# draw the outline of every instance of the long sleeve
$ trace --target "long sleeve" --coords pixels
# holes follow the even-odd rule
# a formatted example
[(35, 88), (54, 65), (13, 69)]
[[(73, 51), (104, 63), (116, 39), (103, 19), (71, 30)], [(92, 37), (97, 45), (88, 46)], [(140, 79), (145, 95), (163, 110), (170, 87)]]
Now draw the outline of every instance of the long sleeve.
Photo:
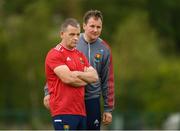
[(114, 99), (114, 74), (113, 70), (112, 57), (110, 50), (109, 52), (107, 52), (105, 60), (104, 58), (103, 68), (101, 72), (101, 75), (102, 93), (104, 101), (104, 111), (107, 112), (112, 112), (112, 111), (114, 107), (115, 100)]

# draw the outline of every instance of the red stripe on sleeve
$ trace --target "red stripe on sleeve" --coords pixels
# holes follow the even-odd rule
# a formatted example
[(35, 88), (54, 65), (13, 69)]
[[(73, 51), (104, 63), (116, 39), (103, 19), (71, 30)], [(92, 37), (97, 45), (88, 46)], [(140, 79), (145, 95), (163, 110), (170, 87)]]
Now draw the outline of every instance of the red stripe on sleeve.
[(114, 73), (113, 68), (112, 55), (110, 46), (104, 41), (102, 42), (110, 51), (110, 57), (109, 72), (108, 87), (108, 104), (109, 108), (113, 109), (114, 107), (115, 100), (114, 97)]

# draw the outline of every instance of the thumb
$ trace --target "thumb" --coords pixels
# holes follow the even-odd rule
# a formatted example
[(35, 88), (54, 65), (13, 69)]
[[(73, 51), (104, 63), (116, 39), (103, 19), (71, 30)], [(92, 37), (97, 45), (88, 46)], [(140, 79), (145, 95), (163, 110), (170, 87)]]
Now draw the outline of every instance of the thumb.
[(106, 114), (103, 114), (103, 122), (107, 121), (106, 120)]

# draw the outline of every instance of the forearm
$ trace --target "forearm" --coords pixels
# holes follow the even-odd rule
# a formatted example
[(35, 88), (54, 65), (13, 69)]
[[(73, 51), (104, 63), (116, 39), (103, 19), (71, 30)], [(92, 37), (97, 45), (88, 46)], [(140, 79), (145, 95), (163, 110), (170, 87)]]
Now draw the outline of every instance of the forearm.
[(97, 81), (98, 81), (98, 76), (96, 71), (92, 71), (90, 72), (79, 72), (79, 73), (78, 77), (82, 80), (88, 83), (93, 83)]
[[(110, 54), (107, 58), (106, 62), (103, 66), (101, 77), (102, 93), (104, 100), (104, 111), (107, 112), (112, 112), (113, 108), (114, 110), (115, 99), (114, 84), (114, 75), (113, 68), (112, 59), (112, 55)], [(110, 70), (107, 70), (108, 69)]]
[(78, 87), (87, 85), (87, 82), (84, 81), (79, 78), (72, 78), (70, 81), (70, 78), (67, 84), (72, 85), (70, 86)]
[(103, 79), (101, 84), (102, 86), (102, 94), (104, 102), (104, 111), (107, 112), (112, 112), (114, 108), (115, 99), (114, 88), (114, 80), (110, 79), (107, 79), (107, 81), (103, 81)]
[(78, 73), (79, 75), (78, 71), (70, 71), (66, 77), (64, 77), (66, 78), (62, 80), (63, 82), (72, 86), (77, 87), (83, 86), (88, 85), (86, 84), (88, 83), (83, 80), (79, 78), (78, 77)]
[(65, 65), (64, 66), (60, 66), (55, 68), (54, 71), (59, 78), (60, 78), (63, 83), (68, 84), (75, 87), (83, 86), (87, 85), (87, 83), (79, 78), (78, 77), (78, 71), (70, 71), (68, 67)]
[(104, 111), (107, 112), (112, 112), (114, 108), (115, 99), (114, 88), (114, 81), (111, 79), (106, 80), (108, 81), (102, 82), (102, 92), (104, 103)]

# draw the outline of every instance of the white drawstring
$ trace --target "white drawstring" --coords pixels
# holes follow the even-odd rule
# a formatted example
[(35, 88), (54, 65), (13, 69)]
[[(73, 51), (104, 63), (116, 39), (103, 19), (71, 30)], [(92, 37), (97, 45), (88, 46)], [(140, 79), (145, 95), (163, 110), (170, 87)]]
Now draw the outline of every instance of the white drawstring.
[(90, 43), (88, 43), (88, 52), (89, 64), (91, 64), (90, 59), (91, 52), (90, 47)]

